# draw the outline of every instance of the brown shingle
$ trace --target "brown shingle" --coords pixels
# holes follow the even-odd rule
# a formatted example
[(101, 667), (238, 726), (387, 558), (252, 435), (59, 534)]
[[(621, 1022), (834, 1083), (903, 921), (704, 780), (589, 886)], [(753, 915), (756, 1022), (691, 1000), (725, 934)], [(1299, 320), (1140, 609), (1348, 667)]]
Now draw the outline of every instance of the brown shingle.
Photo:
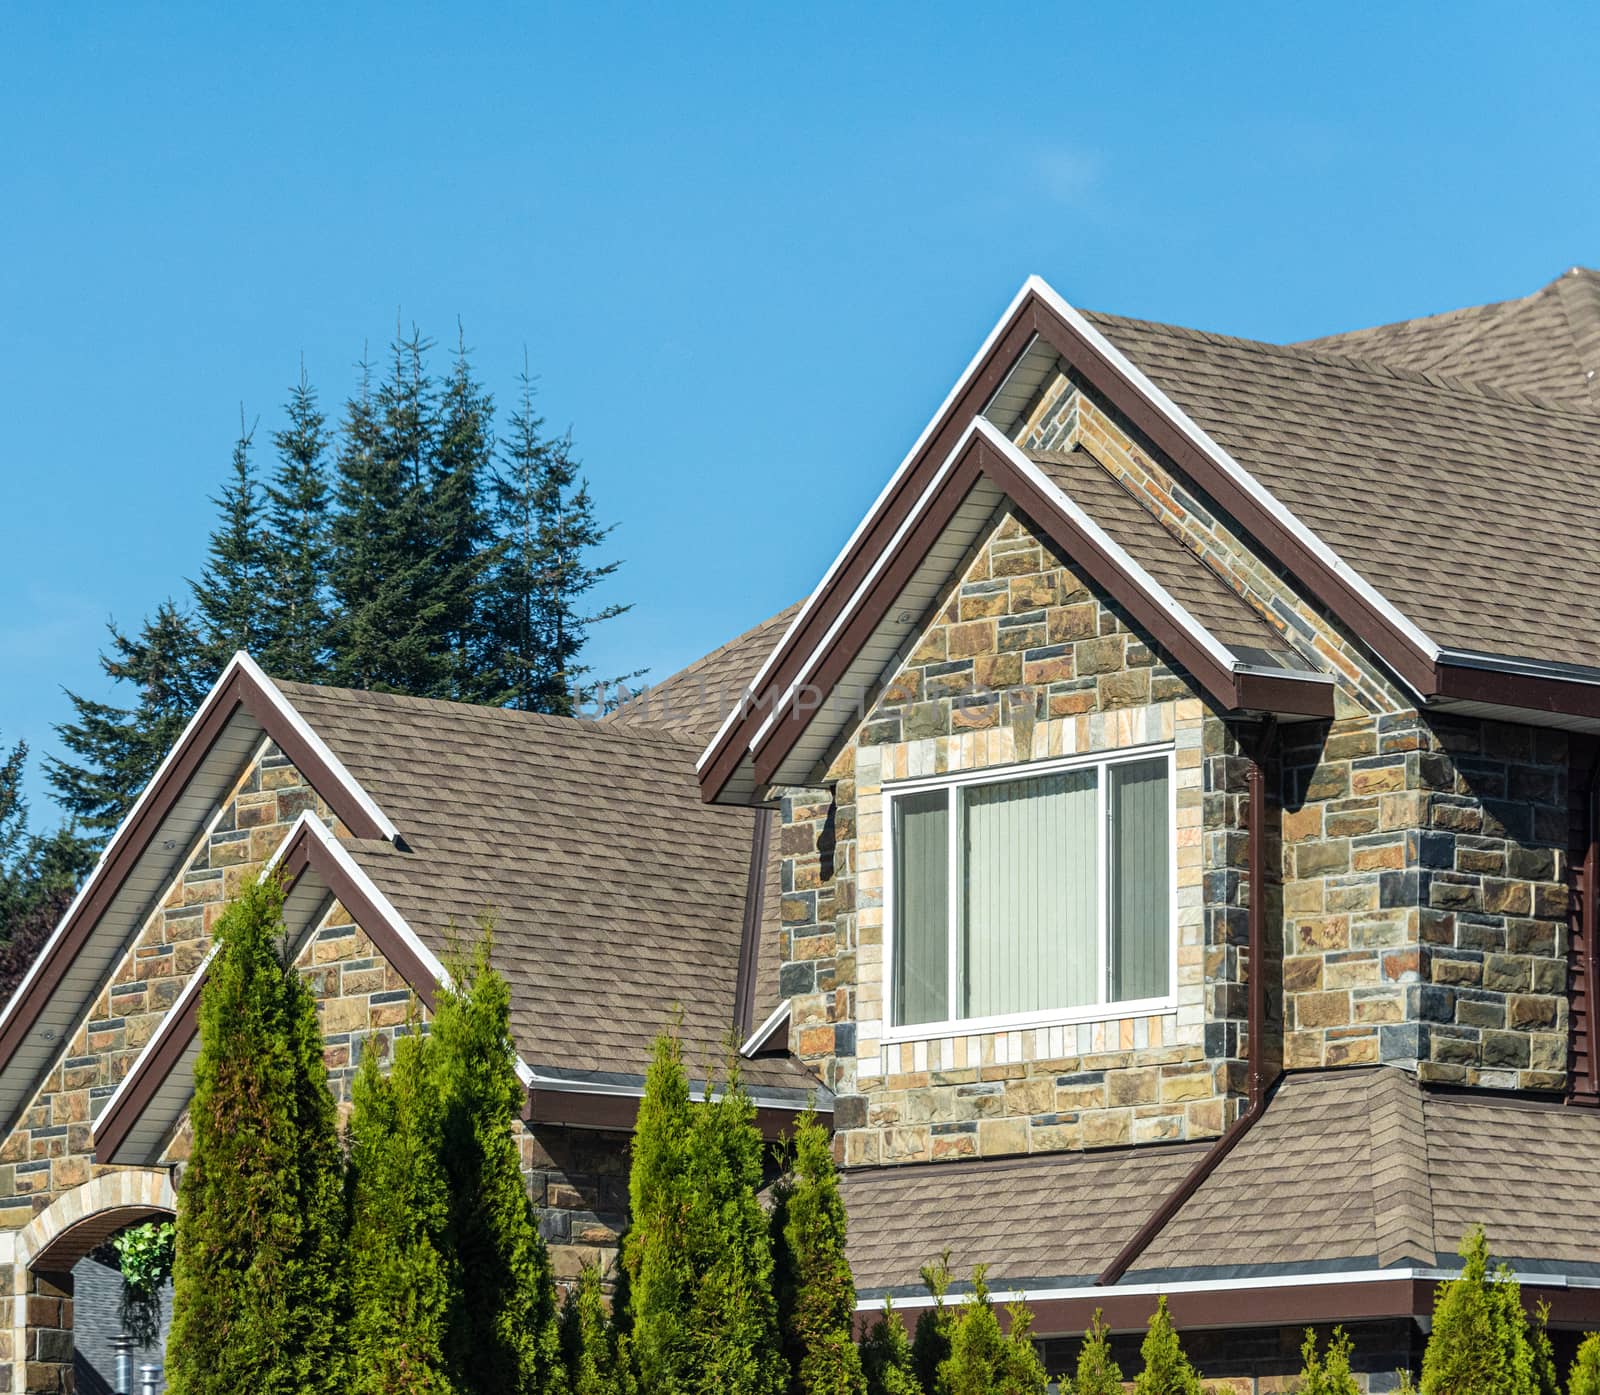
[[(512, 985), (514, 1034), (523, 1058), (537, 1068), (636, 1075), (647, 1065), (651, 1040), (681, 1006), (683, 1039), (692, 1074), (720, 1063), (731, 1027), (753, 812), (702, 804), (693, 772), (699, 744), (671, 732), (282, 682), (284, 693), (400, 828), (407, 850), (361, 848), (357, 858), (412, 927), (440, 952), (487, 914), (495, 923), (495, 960)], [(787, 1060), (748, 1062), (746, 1076), (752, 1085), (806, 1088), (810, 1079)]]
[(1320, 351), (1275, 346), (1098, 314), (1090, 317), (1103, 333), (1246, 469), (1436, 642), (1450, 648), (1600, 667), (1600, 539), (1573, 522), (1586, 516), (1600, 480), (1600, 414), (1560, 409), (1496, 389), (1465, 385)]

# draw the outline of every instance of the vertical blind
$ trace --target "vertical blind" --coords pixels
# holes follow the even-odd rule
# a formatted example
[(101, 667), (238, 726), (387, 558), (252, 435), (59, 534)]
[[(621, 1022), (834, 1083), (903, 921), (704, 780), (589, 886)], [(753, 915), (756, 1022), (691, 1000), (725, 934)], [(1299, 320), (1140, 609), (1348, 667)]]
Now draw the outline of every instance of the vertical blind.
[[(1009, 1015), (1164, 997), (1170, 992), (1171, 824), (1168, 758), (1161, 756), (1030, 777), (909, 793), (891, 799), (893, 878), (892, 1011), (898, 1026)], [(1107, 822), (1103, 841), (1099, 827), (1102, 808)]]
[(895, 1020), (903, 1025), (948, 1020), (949, 1016), (949, 794), (944, 789), (903, 796), (894, 800)]
[(1084, 1005), (1097, 998), (1096, 771), (1092, 769), (1022, 780), (971, 786), (963, 790), (965, 893), (963, 1017), (979, 1017)]
[(1110, 926), (1111, 996), (1117, 1002), (1162, 997), (1169, 991), (1170, 831), (1167, 760), (1163, 758), (1109, 767), (1109, 859), (1111, 863)]

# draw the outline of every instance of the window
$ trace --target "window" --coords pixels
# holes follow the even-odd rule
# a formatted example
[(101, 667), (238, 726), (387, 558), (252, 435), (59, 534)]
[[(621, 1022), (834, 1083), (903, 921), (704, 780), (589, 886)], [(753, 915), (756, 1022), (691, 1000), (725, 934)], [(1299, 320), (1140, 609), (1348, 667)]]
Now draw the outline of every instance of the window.
[(1106, 1007), (1155, 1006), (1170, 999), (1173, 967), (1173, 824), (1171, 752), (1058, 764), (1023, 776), (987, 776), (889, 791), (889, 954), (893, 1028), (915, 1028), (954, 1022), (1002, 1025), (1046, 1017), (1058, 1020), (1104, 1015)]

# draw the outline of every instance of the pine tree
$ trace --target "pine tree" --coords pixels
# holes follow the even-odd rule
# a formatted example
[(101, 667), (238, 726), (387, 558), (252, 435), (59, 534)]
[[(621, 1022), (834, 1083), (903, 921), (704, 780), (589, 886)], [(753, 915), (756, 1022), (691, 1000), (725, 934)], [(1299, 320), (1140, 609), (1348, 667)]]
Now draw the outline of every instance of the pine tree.
[(1101, 1311), (1097, 1308), (1079, 1351), (1075, 1377), (1072, 1386), (1072, 1395), (1122, 1395), (1124, 1375), (1112, 1356), (1109, 1340), (1109, 1329), (1103, 1319)]
[(690, 1248), (691, 1182), (688, 1165), (691, 1118), (689, 1086), (677, 1036), (663, 1032), (655, 1042), (632, 1141), (630, 1176), (630, 1226), (622, 1242), (629, 1298), (624, 1309), (642, 1395), (683, 1395), (692, 1388), (688, 1325), (693, 1276)]
[(167, 1353), (167, 1388), (175, 1395), (221, 1395), (247, 1389), (259, 1395), (338, 1391), (342, 1374), (337, 1336), (345, 1305), (338, 1264), (341, 1253), (338, 1156), (313, 1000), (294, 969), (280, 961), (282, 889), (270, 879), (247, 885), (216, 925), (217, 953), (200, 1004), (200, 1049), (190, 1116), (195, 1138), (180, 1190), (172, 1324)]
[(923, 1390), (930, 1393), (935, 1391), (939, 1369), (950, 1353), (954, 1319), (946, 1300), (952, 1278), (947, 1250), (938, 1260), (924, 1265), (921, 1270), (922, 1281), (933, 1299), (932, 1308), (924, 1312), (916, 1326), (912, 1347), (917, 1381)]
[(1479, 1226), (1466, 1235), (1459, 1250), (1465, 1262), (1461, 1275), (1438, 1286), (1432, 1326), (1424, 1355), (1421, 1388), (1423, 1395), (1535, 1395), (1554, 1379), (1547, 1373), (1548, 1353), (1533, 1337), (1521, 1301), (1519, 1286), (1505, 1265), (1490, 1273), (1487, 1239)]
[(272, 435), (279, 462), (267, 487), (266, 591), (261, 652), (255, 656), (271, 675), (297, 681), (314, 682), (328, 675), (330, 660), (328, 650), (332, 620), (327, 591), (332, 562), (326, 457), (330, 442), (324, 416), (303, 369), (286, 405), (287, 426)]
[(1579, 1345), (1569, 1373), (1567, 1395), (1600, 1395), (1600, 1334), (1588, 1334)]
[(865, 1336), (861, 1345), (861, 1362), (868, 1395), (925, 1395), (917, 1380), (911, 1342), (898, 1315), (893, 1308), (892, 1299), (886, 1298), (883, 1309)]
[(859, 1395), (865, 1389), (859, 1354), (852, 1335), (856, 1293), (845, 1252), (847, 1220), (827, 1132), (810, 1109), (798, 1121), (794, 1142), (792, 1173), (775, 1192), (772, 1219), (778, 1307), (793, 1395)]
[(1360, 1387), (1351, 1372), (1349, 1359), (1353, 1344), (1341, 1327), (1334, 1327), (1325, 1354), (1320, 1357), (1315, 1332), (1307, 1328), (1302, 1349), (1302, 1369), (1295, 1395), (1361, 1395)]
[(521, 1171), (519, 1146), (512, 1132), (523, 1102), (509, 1026), (509, 989), (490, 963), (490, 937), (487, 931), (472, 955), (453, 966), (454, 985), (442, 987), (432, 1027), (443, 1107), (443, 1153), (450, 1200), (446, 1242), (460, 1276), (446, 1340), (446, 1354), (454, 1385), (465, 1395), (546, 1395), (561, 1388), (558, 1315), (549, 1257)]
[(241, 410), (240, 434), (232, 450), (231, 477), (213, 500), (221, 517), (209, 540), (207, 565), (199, 580), (190, 582), (200, 643), (194, 655), (193, 686), (202, 691), (208, 689), (237, 650), (260, 655), (267, 637), (268, 558), (264, 532), (263, 500), (252, 457), (254, 426), (247, 427)]
[(485, 615), (486, 580), (496, 551), (492, 521), (485, 502), (485, 490), (493, 470), (492, 400), (472, 374), (464, 341), (459, 341), (454, 365), (441, 393), (436, 440), (431, 466), (428, 501), (434, 580), (444, 606), (439, 621), (441, 641), (449, 659), (451, 696), (457, 700), (499, 705), (510, 695), (494, 668)]
[(691, 1360), (692, 1380), (688, 1388), (700, 1395), (775, 1395), (788, 1387), (788, 1373), (783, 1359), (773, 1287), (773, 1264), (767, 1222), (757, 1195), (762, 1183), (762, 1146), (753, 1105), (743, 1090), (735, 1061), (729, 1064), (720, 1098), (709, 1098), (694, 1110), (688, 1143), (689, 1231), (692, 1292), (686, 1319), (686, 1344)]
[(11, 926), (18, 922), (35, 901), (35, 881), (32, 865), (33, 840), (28, 827), (28, 807), (22, 788), (28, 752), (26, 742), (20, 742), (0, 759), (0, 939), (9, 938)]
[(390, 1075), (380, 1073), (376, 1053), (365, 1051), (354, 1089), (354, 1107), (349, 1130), (350, 1258), (353, 1307), (349, 1338), (352, 1395), (455, 1395), (445, 1366), (444, 1343), (456, 1274), (442, 1248), (451, 1203), (441, 1157), (442, 1110), (435, 1082), (430, 1039), (413, 1031), (397, 1041)]
[(1151, 1316), (1141, 1350), (1143, 1369), (1135, 1379), (1134, 1395), (1201, 1395), (1202, 1387), (1200, 1377), (1183, 1353), (1179, 1339), (1168, 1312), (1166, 1299), (1163, 1294), (1158, 1300), (1157, 1310)]
[(577, 1282), (567, 1293), (561, 1320), (561, 1348), (570, 1395), (621, 1395), (629, 1386), (628, 1374), (619, 1356), (618, 1339), (605, 1311), (600, 1272), (597, 1266), (587, 1264), (581, 1271)]
[(533, 382), (525, 366), (521, 379), (521, 398), (501, 453), (502, 467), (495, 480), (495, 526), (500, 540), (489, 613), (493, 649), (512, 708), (568, 715), (589, 668), (578, 661), (592, 626), (627, 611), (627, 606), (609, 605), (587, 614), (586, 595), (619, 567), (618, 561), (594, 565), (588, 558), (612, 531), (597, 521), (594, 505), (573, 454), (570, 434), (556, 439), (542, 435), (544, 422), (533, 408)]
[(111, 680), (131, 686), (138, 695), (134, 706), (123, 708), (68, 692), (77, 720), (55, 727), (64, 746), (83, 763), (76, 765), (50, 757), (46, 771), (57, 800), (91, 849), (119, 824), (203, 700), (209, 684), (200, 681), (199, 637), (191, 621), (169, 601), (164, 603), (133, 638), (108, 623), (112, 652), (100, 656), (101, 667)]
[(936, 1395), (1044, 1395), (1049, 1380), (1030, 1339), (1031, 1315), (1020, 1303), (1009, 1306), (1010, 1330), (1003, 1334), (986, 1285), (985, 1266), (979, 1265), (973, 1274), (973, 1295), (957, 1310), (948, 1357), (940, 1364), (934, 1387)]

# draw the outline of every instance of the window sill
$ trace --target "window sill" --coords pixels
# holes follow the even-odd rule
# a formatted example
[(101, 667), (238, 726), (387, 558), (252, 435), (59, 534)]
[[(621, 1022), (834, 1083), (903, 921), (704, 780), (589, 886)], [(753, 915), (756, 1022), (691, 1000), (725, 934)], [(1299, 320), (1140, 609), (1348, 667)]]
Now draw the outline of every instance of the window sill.
[(958, 1020), (890, 1028), (882, 1035), (881, 1044), (885, 1046), (898, 1045), (949, 1037), (965, 1037), (985, 1035), (1003, 1035), (1011, 1032), (1093, 1025), (1172, 1014), (1177, 1011), (1176, 997), (1155, 1000), (1142, 1000), (1120, 1004), (1096, 1004), (1080, 1009), (990, 1018)]

